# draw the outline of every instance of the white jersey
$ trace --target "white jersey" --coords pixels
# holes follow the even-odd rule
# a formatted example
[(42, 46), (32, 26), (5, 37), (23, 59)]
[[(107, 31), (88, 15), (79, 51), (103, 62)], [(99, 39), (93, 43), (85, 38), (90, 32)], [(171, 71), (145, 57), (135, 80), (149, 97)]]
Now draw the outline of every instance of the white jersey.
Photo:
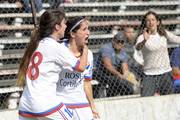
[[(57, 95), (59, 96), (59, 100), (63, 100), (64, 104), (68, 106), (66, 107), (73, 108), (77, 108), (88, 107), (89, 105), (89, 103), (86, 97), (86, 95), (84, 89), (84, 80), (91, 80), (92, 78), (93, 60), (93, 55), (91, 51), (89, 49), (88, 54), (88, 65), (85, 70), (84, 72), (77, 72), (68, 67), (64, 66), (62, 72), (60, 74), (60, 79), (57, 86)], [(64, 44), (66, 44), (65, 42)]]
[(78, 65), (79, 61), (75, 57), (70, 54), (72, 54), (69, 49), (56, 41), (49, 37), (47, 37), (40, 41), (40, 42), (37, 49), (36, 49), (31, 58), (27, 72), (26, 79), (26, 85), (23, 92), (22, 96), (20, 100), (19, 110), (19, 114), (22, 116), (29, 117), (39, 117), (45, 116), (57, 111), (58, 110), (62, 107), (62, 102), (61, 104), (62, 99), (56, 96), (56, 83), (58, 82), (59, 78), (59, 73), (63, 70), (61, 66), (65, 66), (76, 69)]

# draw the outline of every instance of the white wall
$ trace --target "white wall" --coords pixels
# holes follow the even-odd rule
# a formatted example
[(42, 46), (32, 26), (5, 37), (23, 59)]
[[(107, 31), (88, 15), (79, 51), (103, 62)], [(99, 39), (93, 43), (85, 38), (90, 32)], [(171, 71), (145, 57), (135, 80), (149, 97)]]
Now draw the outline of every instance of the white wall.
[(98, 101), (96, 103), (97, 108), (101, 115), (102, 120), (180, 120), (180, 95), (169, 95), (167, 96), (163, 96), (149, 97), (129, 99), (114, 99), (110, 100)]
[[(180, 120), (180, 95), (170, 95), (166, 96), (147, 97), (141, 98), (133, 98), (125, 99), (121, 97), (122, 98), (113, 98), (96, 100), (96, 106), (101, 116), (101, 120)], [(17, 120), (17, 110), (12, 110), (10, 111), (0, 111), (0, 120)]]
[(3, 111), (0, 111), (0, 120), (18, 120), (18, 111), (16, 110), (7, 110)]

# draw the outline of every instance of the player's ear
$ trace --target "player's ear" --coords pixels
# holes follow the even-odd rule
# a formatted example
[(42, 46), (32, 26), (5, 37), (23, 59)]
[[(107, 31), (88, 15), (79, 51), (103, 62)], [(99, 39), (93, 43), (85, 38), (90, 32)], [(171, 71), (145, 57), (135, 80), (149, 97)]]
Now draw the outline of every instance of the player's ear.
[(74, 32), (70, 32), (70, 35), (73, 39), (75, 37), (75, 33)]
[(60, 30), (61, 29), (61, 25), (57, 24), (55, 26), (55, 30)]

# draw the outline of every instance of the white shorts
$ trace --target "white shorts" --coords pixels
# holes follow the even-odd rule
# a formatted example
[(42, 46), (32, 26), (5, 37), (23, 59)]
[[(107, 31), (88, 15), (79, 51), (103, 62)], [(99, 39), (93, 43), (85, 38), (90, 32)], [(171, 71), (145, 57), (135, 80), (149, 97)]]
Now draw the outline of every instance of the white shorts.
[(77, 108), (73, 109), (73, 113), (74, 119), (72, 120), (93, 120), (93, 116), (92, 111), (90, 107), (86, 107), (82, 108)]
[[(19, 116), (19, 120), (74, 120), (74, 118), (73, 114), (75, 113), (75, 116), (76, 114), (76, 112), (73, 112), (75, 111), (69, 108), (66, 108), (64, 105), (61, 109), (49, 115), (42, 117), (35, 117), (35, 118)], [(78, 117), (74, 117), (76, 118)]]

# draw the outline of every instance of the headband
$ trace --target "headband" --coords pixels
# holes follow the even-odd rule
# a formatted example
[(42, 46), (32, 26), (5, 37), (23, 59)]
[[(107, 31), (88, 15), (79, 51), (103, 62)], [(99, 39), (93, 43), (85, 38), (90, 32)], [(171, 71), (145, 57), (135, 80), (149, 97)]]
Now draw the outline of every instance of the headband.
[(83, 20), (84, 22), (84, 18), (83, 18), (77, 22), (70, 30), (71, 33)]

